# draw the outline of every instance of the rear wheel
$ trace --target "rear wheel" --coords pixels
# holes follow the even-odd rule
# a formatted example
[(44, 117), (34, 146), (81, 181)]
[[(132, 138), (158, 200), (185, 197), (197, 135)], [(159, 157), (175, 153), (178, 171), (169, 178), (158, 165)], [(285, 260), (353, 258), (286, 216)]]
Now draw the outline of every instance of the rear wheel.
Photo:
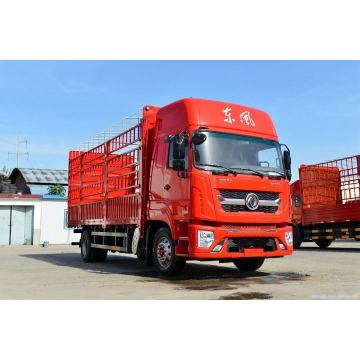
[(316, 240), (318, 241), (314, 241), (319, 247), (323, 249), (327, 248), (331, 245), (332, 241), (333, 240)]
[(186, 264), (185, 260), (176, 256), (175, 251), (175, 243), (168, 228), (160, 228), (156, 233), (154, 237), (153, 246), (153, 260), (154, 264), (157, 269), (162, 275), (171, 276), (176, 276), (182, 272)]
[(294, 249), (298, 249), (301, 247), (303, 240), (303, 230), (301, 226), (299, 224), (298, 226), (294, 226), (293, 229), (294, 238), (293, 247)]
[(86, 230), (82, 233), (80, 243), (81, 252), (81, 256), (82, 260), (86, 263), (95, 262), (102, 262), (106, 261), (107, 255), (107, 250), (101, 249), (92, 248), (91, 245), (91, 236), (89, 231), (87, 230)]
[(259, 269), (264, 263), (265, 259), (263, 258), (244, 258), (242, 259), (238, 259), (234, 261), (234, 264), (240, 271), (245, 272), (255, 271)]
[(82, 233), (80, 243), (81, 253), (81, 257), (83, 261), (83, 262), (88, 263), (93, 261), (94, 259), (94, 255), (93, 248), (91, 248), (90, 235), (88, 231), (86, 230)]

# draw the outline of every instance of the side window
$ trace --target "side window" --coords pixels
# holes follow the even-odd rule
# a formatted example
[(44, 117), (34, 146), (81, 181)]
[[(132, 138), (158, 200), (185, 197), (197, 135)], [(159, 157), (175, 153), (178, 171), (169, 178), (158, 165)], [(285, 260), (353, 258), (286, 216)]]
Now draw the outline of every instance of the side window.
[(281, 165), (281, 159), (279, 159), (277, 151), (275, 148), (269, 148), (271, 149), (267, 149), (260, 151), (259, 150), (258, 156), (259, 162), (259, 166), (265, 167), (276, 168), (280, 167)]
[[(169, 145), (168, 162), (168, 166), (169, 168), (173, 168), (173, 159), (174, 161), (173, 154), (173, 142), (170, 142)], [(189, 169), (188, 168), (188, 154), (189, 148), (187, 145), (185, 148), (185, 170)]]

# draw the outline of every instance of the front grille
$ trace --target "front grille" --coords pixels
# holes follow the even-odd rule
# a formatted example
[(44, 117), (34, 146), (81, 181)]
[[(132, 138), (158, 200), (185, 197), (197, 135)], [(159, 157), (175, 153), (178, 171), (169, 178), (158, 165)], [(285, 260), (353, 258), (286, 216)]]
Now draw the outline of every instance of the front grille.
[(224, 198), (233, 199), (245, 199), (248, 194), (251, 193), (255, 193), (259, 198), (259, 200), (277, 200), (279, 197), (279, 193), (263, 192), (254, 192), (250, 191), (246, 192), (242, 191), (226, 190), (220, 190), (220, 195), (224, 197)]
[(242, 252), (246, 249), (262, 249), (266, 252), (276, 251), (276, 243), (274, 238), (228, 238), (227, 243), (227, 252)]
[[(262, 200), (271, 201), (275, 201), (279, 199), (279, 193), (267, 192), (238, 191), (234, 190), (220, 190), (220, 196), (228, 200), (245, 200), (249, 193), (255, 193), (258, 197), (260, 201)], [(225, 212), (239, 212), (250, 211), (245, 205), (231, 204), (221, 204), (222, 208)], [(259, 206), (255, 212), (269, 213), (273, 214), (278, 210), (278, 206)]]

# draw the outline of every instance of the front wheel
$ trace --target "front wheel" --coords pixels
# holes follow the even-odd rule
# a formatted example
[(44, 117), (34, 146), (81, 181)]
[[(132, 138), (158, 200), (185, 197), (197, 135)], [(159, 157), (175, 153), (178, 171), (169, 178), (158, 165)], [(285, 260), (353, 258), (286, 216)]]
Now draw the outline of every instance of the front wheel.
[(154, 237), (153, 246), (153, 261), (155, 266), (160, 273), (160, 274), (168, 276), (176, 276), (182, 272), (186, 264), (185, 260), (176, 256), (175, 251), (175, 243), (171, 235), (170, 231), (166, 228), (160, 228), (156, 233)]
[(329, 247), (333, 241), (331, 240), (316, 240), (318, 241), (314, 241), (318, 247), (323, 248), (321, 249), (325, 249)]
[(245, 272), (255, 271), (257, 270), (264, 264), (265, 258), (244, 258), (242, 259), (238, 259), (234, 261), (234, 264), (240, 271)]

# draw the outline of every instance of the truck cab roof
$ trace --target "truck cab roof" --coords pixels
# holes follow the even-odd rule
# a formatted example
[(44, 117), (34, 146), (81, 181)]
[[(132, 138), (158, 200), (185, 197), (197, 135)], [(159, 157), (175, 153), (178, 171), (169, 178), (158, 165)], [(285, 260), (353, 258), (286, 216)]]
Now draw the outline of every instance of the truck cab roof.
[(163, 114), (170, 113), (183, 113), (185, 109), (187, 116), (187, 121), (190, 128), (206, 128), (217, 131), (252, 136), (256, 136), (273, 140), (278, 141), (278, 137), (272, 120), (268, 114), (261, 110), (241, 105), (225, 102), (195, 98), (184, 98), (161, 108), (159, 111), (160, 118)]

